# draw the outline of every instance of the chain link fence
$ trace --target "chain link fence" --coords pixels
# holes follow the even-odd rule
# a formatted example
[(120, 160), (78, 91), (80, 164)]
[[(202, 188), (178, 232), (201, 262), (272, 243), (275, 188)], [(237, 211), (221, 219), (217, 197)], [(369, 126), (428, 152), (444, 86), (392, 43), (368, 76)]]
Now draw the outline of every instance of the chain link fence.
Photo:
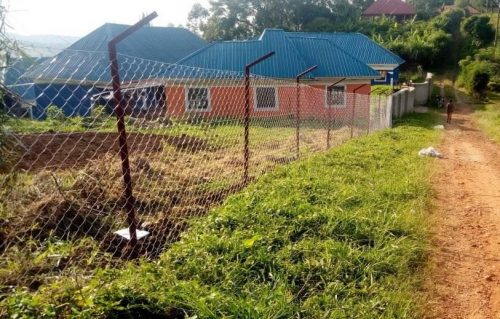
[[(96, 269), (119, 266), (125, 260), (136, 257), (154, 259), (180, 236), (192, 218), (205, 215), (210, 208), (244, 187), (248, 183), (276, 167), (327, 150), (352, 138), (368, 134), (391, 126), (391, 111), (386, 97), (348, 93), (345, 86), (330, 89), (327, 85), (308, 81), (304, 84), (252, 75), (249, 90), (245, 89), (243, 73), (201, 69), (119, 55), (122, 101), (124, 106), (129, 168), (125, 171), (120, 153), (123, 149), (114, 112), (116, 105), (112, 87), (108, 56), (104, 53), (65, 51), (54, 59), (35, 64), (26, 70), (6, 70), (19, 75), (14, 83), (3, 83), (1, 89), (6, 115), (2, 117), (0, 195), (0, 290), (5, 293), (17, 287), (36, 288), (62, 276), (91, 276)], [(131, 174), (134, 216), (127, 210), (123, 178), (124, 173)], [(137, 243), (131, 252), (129, 242), (131, 217), (139, 230)], [(247, 122), (248, 140), (244, 137)]]

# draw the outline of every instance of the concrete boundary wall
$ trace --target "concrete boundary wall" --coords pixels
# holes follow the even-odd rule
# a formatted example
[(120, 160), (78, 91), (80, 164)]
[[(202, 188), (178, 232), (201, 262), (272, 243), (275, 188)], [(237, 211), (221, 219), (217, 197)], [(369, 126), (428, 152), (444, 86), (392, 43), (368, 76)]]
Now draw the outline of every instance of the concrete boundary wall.
[(428, 72), (425, 83), (416, 83), (409, 87), (404, 88), (393, 94), (387, 99), (388, 107), (391, 111), (392, 119), (396, 119), (401, 117), (407, 114), (413, 113), (415, 106), (419, 106), (426, 105), (431, 97), (432, 92), (433, 74)]

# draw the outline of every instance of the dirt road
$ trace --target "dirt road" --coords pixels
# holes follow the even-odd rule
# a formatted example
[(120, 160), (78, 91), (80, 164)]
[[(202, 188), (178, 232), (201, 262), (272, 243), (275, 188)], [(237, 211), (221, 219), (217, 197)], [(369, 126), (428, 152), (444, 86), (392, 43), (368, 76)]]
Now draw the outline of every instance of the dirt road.
[(448, 318), (452, 319), (469, 318), (500, 319), (500, 147), (478, 130), (472, 118), (473, 108), (458, 94), (457, 112), (451, 124), (445, 126), (444, 138), (439, 148), (446, 157), (439, 162), (439, 169), (434, 176), (436, 195), (436, 213), (433, 222), (433, 251), (431, 256), (433, 267), (430, 274), (427, 286), (431, 293), (428, 318)]

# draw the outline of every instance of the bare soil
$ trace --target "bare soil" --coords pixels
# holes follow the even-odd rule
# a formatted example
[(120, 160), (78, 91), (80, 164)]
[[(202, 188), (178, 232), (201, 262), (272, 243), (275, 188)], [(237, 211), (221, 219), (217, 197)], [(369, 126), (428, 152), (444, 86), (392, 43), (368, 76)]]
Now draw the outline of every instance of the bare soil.
[(427, 318), (448, 318), (452, 319), (471, 318), (500, 319), (500, 146), (491, 140), (477, 129), (472, 116), (473, 108), (462, 96), (458, 95), (457, 109), (451, 124), (445, 124), (445, 133), (439, 149), (444, 153), (444, 159), (440, 160), (439, 169), (434, 176), (436, 195), (436, 214), (433, 221), (434, 235), (432, 241), (433, 250), (431, 256), (432, 266), (426, 286), (430, 296)]
[[(21, 150), (21, 156), (15, 168), (30, 171), (38, 171), (42, 169), (55, 169), (82, 168), (91, 160), (97, 159), (109, 154), (118, 154), (119, 148), (118, 133), (90, 132), (85, 132), (81, 133), (59, 133), (25, 134), (17, 136), (24, 146)], [(197, 151), (205, 149), (210, 146), (205, 140), (185, 135), (175, 136), (129, 133), (128, 136), (128, 143), (131, 155), (138, 153), (148, 154), (149, 153), (155, 153), (163, 150), (163, 143), (171, 145), (179, 149)]]

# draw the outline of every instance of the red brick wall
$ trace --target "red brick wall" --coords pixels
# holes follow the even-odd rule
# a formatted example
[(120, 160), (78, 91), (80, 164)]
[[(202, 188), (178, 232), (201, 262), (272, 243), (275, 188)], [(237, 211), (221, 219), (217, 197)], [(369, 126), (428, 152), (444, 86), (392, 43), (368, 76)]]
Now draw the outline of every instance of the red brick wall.
[[(167, 108), (167, 113), (176, 117), (183, 117), (191, 114), (203, 117), (242, 117), (244, 114), (244, 106), (245, 100), (243, 87), (210, 87), (211, 110), (209, 112), (197, 111), (185, 112), (185, 91), (183, 86), (172, 87), (168, 86), (165, 91)], [(308, 87), (302, 87), (300, 92), (301, 116), (305, 118), (312, 117), (316, 118), (327, 116), (328, 112), (337, 117), (345, 117), (352, 116), (352, 106), (355, 101), (351, 94), (348, 93), (346, 107), (342, 108), (325, 108), (325, 102), (326, 94), (324, 85), (316, 85)], [(296, 110), (296, 86), (280, 86), (278, 89), (278, 109), (268, 110), (256, 110), (254, 106), (254, 94), (253, 87), (250, 97), (250, 111), (252, 117), (263, 117), (286, 116), (295, 114)], [(363, 110), (367, 113), (368, 109), (364, 106), (369, 103), (360, 103), (360, 98), (357, 98), (356, 105), (357, 103), (356, 115), (363, 114)], [(357, 94), (369, 94), (371, 89), (369, 84), (357, 90)], [(352, 93), (354, 89), (360, 87), (360, 84), (348, 84), (345, 91)]]

